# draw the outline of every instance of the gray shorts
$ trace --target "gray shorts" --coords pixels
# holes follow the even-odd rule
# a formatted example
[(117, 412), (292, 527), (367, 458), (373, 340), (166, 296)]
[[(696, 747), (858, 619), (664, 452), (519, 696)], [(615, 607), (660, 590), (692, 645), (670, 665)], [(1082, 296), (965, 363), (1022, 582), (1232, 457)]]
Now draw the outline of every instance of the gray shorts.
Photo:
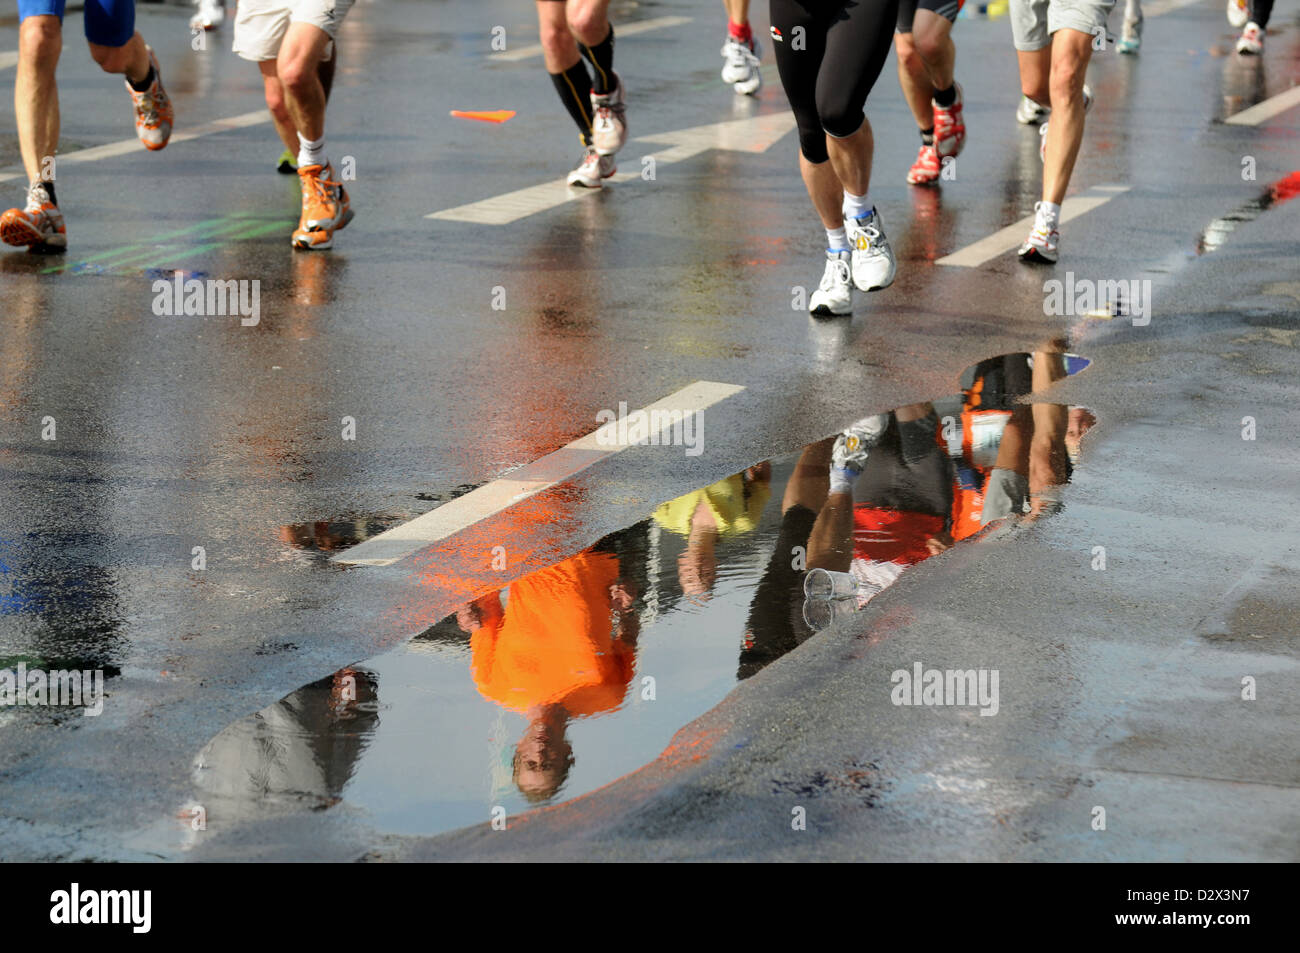
[(1029, 501), (1029, 487), (1027, 478), (1010, 469), (994, 468), (991, 473), (984, 490), (984, 498), (981, 519), (983, 526), (995, 520), (1002, 519), (1014, 514), (1023, 514)]
[(1105, 31), (1108, 15), (1115, 5), (1115, 0), (1010, 0), (1009, 9), (1015, 48), (1020, 51), (1035, 51), (1047, 47), (1051, 41), (1051, 35), (1064, 27), (1094, 36)]

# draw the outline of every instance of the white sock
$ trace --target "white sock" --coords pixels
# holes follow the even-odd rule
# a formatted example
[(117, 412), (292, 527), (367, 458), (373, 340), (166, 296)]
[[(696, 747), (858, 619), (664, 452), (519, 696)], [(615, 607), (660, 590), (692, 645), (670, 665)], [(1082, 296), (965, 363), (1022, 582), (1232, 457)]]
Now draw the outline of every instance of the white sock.
[(302, 134), (298, 132), (298, 138), (300, 145), (297, 161), (298, 168), (313, 165), (324, 165), (327, 161), (324, 151), (324, 137), (314, 141), (306, 139)]
[(846, 190), (844, 196), (843, 212), (846, 218), (857, 219), (865, 217), (871, 213), (873, 207), (867, 194), (856, 196)]
[(859, 473), (845, 468), (832, 468), (829, 475), (830, 479), (829, 493), (834, 494), (844, 494), (853, 495), (853, 484)]
[(826, 229), (826, 233), (828, 241), (827, 249), (833, 251), (839, 251), (850, 250), (850, 246), (845, 227), (843, 225), (836, 229)]
[(1055, 227), (1059, 226), (1060, 205), (1044, 201), (1039, 203), (1037, 215), (1043, 223)]

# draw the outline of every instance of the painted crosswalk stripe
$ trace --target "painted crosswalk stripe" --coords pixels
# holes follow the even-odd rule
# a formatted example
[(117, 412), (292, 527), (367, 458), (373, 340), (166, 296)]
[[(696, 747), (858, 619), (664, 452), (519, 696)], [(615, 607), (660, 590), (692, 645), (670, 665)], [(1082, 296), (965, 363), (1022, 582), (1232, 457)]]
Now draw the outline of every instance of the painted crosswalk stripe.
[[(219, 133), (252, 126), (271, 121), (269, 110), (262, 109), (251, 112), (209, 122), (173, 133), (169, 142), (169, 147), (179, 143)], [(143, 151), (145, 146), (135, 137), (58, 155), (56, 160), (59, 165), (90, 162)], [(0, 173), (0, 182), (26, 178), (24, 171)]]
[[(610, 442), (611, 434), (602, 427), (527, 465), (396, 527), (390, 529), (334, 556), (334, 562), (380, 566), (388, 565), (451, 536), (540, 492), (567, 480), (596, 463), (635, 445)], [(654, 420), (656, 411), (660, 412), (661, 422), (697, 413), (745, 389), (738, 385), (707, 381), (697, 381), (660, 400), (627, 415), (629, 421), (644, 412), (646, 420)], [(670, 422), (651, 432), (663, 434), (674, 425)]]
[[(936, 264), (961, 267), (977, 267), (1007, 252), (1019, 247), (1034, 224), (1034, 216), (1031, 215), (951, 254), (937, 260)], [(1103, 205), (1119, 194), (1128, 191), (1129, 187), (1121, 185), (1102, 185), (1093, 187), (1082, 194), (1068, 198), (1062, 204), (1060, 222), (1064, 224)]]
[[(665, 16), (624, 24), (620, 23), (617, 28), (617, 37), (620, 41), (626, 37), (681, 25), (692, 22), (692, 18), (680, 16)], [(510, 62), (519, 61), (543, 54), (543, 48), (540, 43), (492, 54), (489, 58), (489, 62)]]
[(1300, 104), (1300, 85), (1296, 85), (1288, 90), (1233, 115), (1225, 120), (1225, 124), (1255, 126), (1275, 116)]

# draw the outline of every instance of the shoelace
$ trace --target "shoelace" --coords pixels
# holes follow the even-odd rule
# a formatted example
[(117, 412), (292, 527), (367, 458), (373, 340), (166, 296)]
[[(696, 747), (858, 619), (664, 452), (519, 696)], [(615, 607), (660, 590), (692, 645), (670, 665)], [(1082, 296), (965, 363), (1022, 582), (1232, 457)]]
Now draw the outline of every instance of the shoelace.
[(841, 259), (836, 259), (827, 261), (827, 268), (819, 285), (820, 289), (824, 291), (830, 291), (835, 286), (837, 278), (839, 284), (847, 284), (850, 280), (850, 272), (848, 264)]
[(321, 203), (327, 211), (330, 198), (329, 190), (340, 185), (340, 183), (327, 179), (322, 175), (311, 177), (303, 177), (304, 193), (309, 186), (314, 194), (309, 193), (310, 197)]

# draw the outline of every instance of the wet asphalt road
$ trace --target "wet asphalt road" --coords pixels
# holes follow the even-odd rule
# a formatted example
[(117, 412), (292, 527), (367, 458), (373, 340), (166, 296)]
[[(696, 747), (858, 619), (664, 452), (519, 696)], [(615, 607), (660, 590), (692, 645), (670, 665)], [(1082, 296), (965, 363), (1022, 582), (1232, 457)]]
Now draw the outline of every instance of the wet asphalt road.
[[(974, 270), (933, 263), (1031, 212), (1038, 182), (1037, 134), (1012, 120), (1018, 92), (1007, 20), (960, 20), (956, 32), (970, 137), (953, 182), (917, 191), (902, 182), (916, 144), (890, 61), (867, 108), (878, 140), (872, 191), (901, 264), (897, 283), (860, 303), (852, 321), (817, 322), (790, 308), (791, 286), (816, 283), (822, 239), (795, 173), (793, 135), (762, 152), (712, 150), (503, 227), (427, 219), (424, 215), (557, 178), (578, 157), (574, 139), (537, 58), (489, 63), (491, 27), (502, 24), (512, 47), (536, 41), (527, 4), (360, 3), (346, 23), (328, 131), (331, 155), (355, 158), (354, 221), (323, 256), (292, 253), (297, 183), (272, 171), (280, 147), (267, 123), (59, 169), (70, 247), (65, 260), (4, 255), (0, 395), (0, 642), (5, 658), (103, 668), (113, 675), (102, 717), (0, 713), (5, 857), (122, 859), (183, 856), (179, 822), (195, 754), (225, 727), (300, 687), (408, 640), (500, 576), (481, 569), (482, 551), (506, 544), (513, 577), (570, 555), (676, 496), (822, 437), (864, 414), (951, 393), (963, 368), (990, 355), (1031, 350), (1061, 330), (1094, 365), (1051, 395), (1099, 413), (1061, 515), (1027, 533), (931, 561), (850, 621), (809, 641), (728, 696), (646, 770), (501, 835), (482, 828), (433, 840), (401, 840), (349, 806), (219, 833), (190, 857), (782, 857), (1094, 859), (1297, 859), (1296, 540), (1299, 203), (1279, 203), (1254, 217), (1261, 192), (1296, 169), (1300, 115), (1294, 109), (1253, 128), (1222, 124), (1226, 115), (1288, 88), (1300, 75), (1300, 28), (1281, 10), (1262, 62), (1236, 58), (1219, 3), (1196, 3), (1149, 19), (1141, 56), (1098, 55), (1089, 77), (1097, 95), (1074, 187), (1125, 184), (1130, 190), (1064, 227), (1060, 275), (1153, 280), (1152, 323), (1043, 317), (1043, 273), (1003, 255)], [(601, 408), (641, 407), (698, 379), (747, 388), (707, 412), (704, 453), (634, 447), (538, 498), (532, 520), (507, 513), (393, 567), (343, 567), (291, 543), (290, 527), (337, 519), (393, 526), (593, 431)], [(615, 24), (677, 14), (693, 22), (626, 38), (616, 60), (630, 91), (627, 171), (660, 146), (635, 138), (787, 111), (773, 74), (758, 100), (739, 100), (716, 79), (719, 16), (688, 3), (615, 6)], [(182, 129), (259, 109), (257, 73), (227, 51), (228, 29), (202, 53), (189, 49), (185, 10), (140, 8), (139, 27), (157, 51)], [(1006, 681), (1000, 719), (891, 707), (887, 672), (947, 654), (955, 667), (999, 666)], [(65, 155), (131, 135), (125, 93), (90, 64), (71, 16), (60, 74)], [(170, 269), (261, 282), (261, 321), (154, 315), (151, 280)], [(501, 126), (450, 119), (451, 108), (518, 110)], [(806, 836), (789, 832), (791, 804), (808, 802)], [(1239, 701), (1241, 676), (1259, 677), (1259, 700)], [(1094, 545), (1112, 554), (1105, 574), (1088, 568)], [(1096, 804), (1113, 817), (1104, 835), (1088, 826)], [(17, 167), (16, 141), (6, 132), (0, 166)], [(1240, 440), (1242, 417), (1260, 421), (1256, 441)], [(357, 420), (356, 441), (340, 439), (342, 417)], [(191, 570), (192, 547), (206, 548), (207, 569)], [(0, 29), (0, 51), (17, 48), (11, 25)], [(40, 440), (44, 417), (57, 421), (57, 440)]]

